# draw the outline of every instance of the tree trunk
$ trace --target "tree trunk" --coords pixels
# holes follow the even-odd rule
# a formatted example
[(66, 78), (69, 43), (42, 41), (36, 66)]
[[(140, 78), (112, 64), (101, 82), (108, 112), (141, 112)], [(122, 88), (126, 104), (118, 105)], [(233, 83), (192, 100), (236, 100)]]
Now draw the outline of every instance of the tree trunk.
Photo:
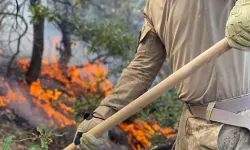
[[(62, 34), (62, 38), (61, 43), (63, 44), (63, 48), (60, 54), (61, 54), (59, 61), (60, 67), (62, 69), (67, 69), (67, 66), (69, 62), (72, 55), (71, 48), (71, 31), (69, 21), (70, 14), (68, 10), (70, 9), (68, 5), (65, 4), (63, 7), (66, 11), (64, 12), (64, 16), (65, 16), (58, 25), (60, 29)], [(69, 0), (66, 0), (66, 2), (69, 2)]]
[(68, 32), (69, 28), (68, 23), (66, 21), (62, 21), (61, 25), (58, 26), (60, 27), (62, 34), (62, 41), (61, 41), (63, 45), (62, 51), (60, 53), (61, 57), (60, 55), (59, 63), (61, 68), (63, 69), (67, 68), (67, 66), (70, 60), (71, 55), (72, 57), (71, 46), (71, 38), (69, 30)]
[[(37, 14), (40, 15), (36, 17), (38, 17), (38, 23), (34, 23), (33, 26), (33, 35), (34, 33), (33, 40), (33, 45), (31, 62), (26, 75), (26, 80), (28, 83), (32, 83), (32, 82), (37, 80), (40, 74), (41, 68), (42, 60), (44, 45), (44, 16), (41, 15), (41, 14)], [(42, 1), (40, 0), (30, 0), (30, 4), (31, 6), (35, 6), (39, 4)]]

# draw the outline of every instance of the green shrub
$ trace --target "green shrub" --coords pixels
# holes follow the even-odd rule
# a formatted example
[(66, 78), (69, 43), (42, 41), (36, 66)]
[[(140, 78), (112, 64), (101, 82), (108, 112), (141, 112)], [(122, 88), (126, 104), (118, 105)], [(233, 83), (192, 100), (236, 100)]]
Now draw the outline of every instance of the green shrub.
[[(15, 143), (27, 141), (33, 141), (30, 143), (33, 143), (29, 146), (29, 150), (48, 150), (49, 148), (49, 144), (52, 143), (54, 138), (56, 137), (63, 136), (58, 134), (54, 133), (54, 131), (49, 129), (49, 128), (44, 129), (40, 127), (37, 127), (36, 130), (36, 132), (28, 133), (28, 135), (31, 135), (27, 138), (26, 138), (18, 140), (13, 140), (12, 137), (8, 136), (10, 137), (5, 138), (2, 148), (2, 150), (9, 150), (12, 143), (15, 142)], [(40, 141), (39, 144), (38, 143), (37, 145), (38, 141)]]

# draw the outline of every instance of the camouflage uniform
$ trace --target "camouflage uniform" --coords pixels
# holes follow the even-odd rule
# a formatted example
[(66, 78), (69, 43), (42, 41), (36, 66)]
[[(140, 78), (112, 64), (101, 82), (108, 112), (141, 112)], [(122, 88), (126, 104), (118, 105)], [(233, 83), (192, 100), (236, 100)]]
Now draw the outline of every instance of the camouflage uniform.
[[(119, 110), (133, 100), (145, 92), (150, 86), (166, 58), (170, 65), (173, 72), (179, 69), (197, 56), (220, 40), (225, 37), (225, 26), (230, 12), (235, 4), (235, 0), (148, 0), (144, 9), (145, 21), (142, 29), (137, 52), (134, 59), (127, 68), (123, 71), (122, 75), (112, 93), (103, 100), (100, 107), (95, 112), (102, 112), (101, 116), (105, 118), (109, 117), (110, 107), (114, 111)], [(232, 50), (210, 63), (176, 86), (177, 92), (181, 100), (189, 103), (202, 104), (206, 104), (213, 101), (219, 101), (230, 98), (236, 97), (250, 93), (250, 70), (248, 66), (250, 59), (250, 53), (236, 50)], [(193, 117), (188, 109), (185, 107), (181, 118), (175, 150), (212, 150), (219, 149), (223, 150), (246, 149), (250, 149), (250, 131), (240, 128), (226, 125), (222, 127), (221, 123), (210, 123), (204, 120)], [(239, 138), (242, 141), (238, 142)], [(244, 147), (246, 144), (248, 148)]]
[[(235, 0), (147, 0), (146, 6), (144, 10), (145, 21), (142, 29), (136, 54), (134, 59), (123, 72), (119, 80), (112, 93), (106, 97), (95, 111), (94, 115), (98, 117), (86, 122), (86, 121), (81, 124), (78, 130), (84, 133), (101, 121), (109, 117), (148, 90), (166, 58), (173, 72), (179, 69), (207, 49), (225, 37), (225, 28), (227, 20), (231, 10), (235, 4)], [(220, 101), (250, 94), (250, 70), (247, 65), (250, 64), (250, 53), (232, 49), (220, 57), (210, 63), (176, 86), (177, 93), (181, 100), (189, 104), (197, 104), (201, 105), (216, 101)], [(245, 129), (208, 121), (194, 117), (187, 106), (185, 105), (180, 121), (175, 150), (243, 150), (250, 149), (250, 132)], [(81, 142), (84, 147), (87, 139), (89, 141), (95, 141), (88, 138), (81, 138), (85, 141)], [(249, 115), (247, 111), (241, 115)]]

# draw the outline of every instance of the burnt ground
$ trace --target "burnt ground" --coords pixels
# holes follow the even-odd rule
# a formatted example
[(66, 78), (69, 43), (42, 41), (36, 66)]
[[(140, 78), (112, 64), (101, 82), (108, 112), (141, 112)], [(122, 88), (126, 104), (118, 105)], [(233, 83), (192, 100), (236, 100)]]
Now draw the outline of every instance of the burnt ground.
[[(34, 133), (38, 134), (35, 127), (31, 126), (27, 121), (21, 118), (13, 112), (12, 113), (9, 109), (7, 112), (5, 108), (1, 108), (0, 111), (0, 135), (1, 133), (0, 147), (2, 147), (3, 143), (3, 141), (6, 137), (11, 136), (13, 140), (13, 141), (10, 146), (10, 150), (26, 150), (32, 145), (40, 145), (40, 143), (39, 139), (36, 140), (32, 139), (28, 139), (35, 137), (30, 134), (30, 133)], [(63, 136), (55, 138), (54, 139), (53, 143), (49, 146), (51, 150), (63, 149), (64, 146), (70, 143), (68, 138), (72, 138), (72, 136), (68, 136), (66, 132), (65, 132)], [(63, 134), (58, 132), (57, 132), (59, 134)]]
[[(25, 120), (23, 119), (13, 112), (5, 108), (0, 108), (0, 147), (4, 146), (3, 145), (3, 141), (6, 137), (11, 136), (14, 140), (10, 146), (10, 150), (26, 150), (32, 145), (40, 145), (40, 141), (39, 139), (35, 140), (27, 139), (33, 137), (28, 133), (34, 133), (38, 134), (35, 127), (31, 125)], [(98, 149), (99, 150), (131, 150), (131, 149), (128, 143), (127, 137), (127, 133), (117, 127), (117, 128), (112, 129), (109, 133), (110, 140), (109, 142), (109, 146), (104, 146)], [(49, 145), (49, 150), (61, 150), (71, 143), (73, 137), (76, 130), (76, 126), (70, 126), (56, 130), (53, 132), (61, 136), (53, 138), (53, 142)], [(169, 139), (164, 143), (160, 145), (151, 148), (145, 149), (148, 150), (171, 150), (172, 147), (175, 141), (175, 137), (174, 137), (170, 139)]]
[[(0, 136), (1, 134), (0, 147), (4, 146), (3, 145), (3, 142), (6, 137), (10, 136), (13, 138), (13, 142), (11, 143), (10, 148), (12, 150), (26, 150), (32, 145), (40, 145), (40, 143), (39, 139), (35, 140), (29, 139), (33, 137), (30, 133), (33, 133), (38, 134), (35, 127), (31, 125), (25, 120), (23, 119), (13, 112), (6, 108), (0, 108)], [(71, 143), (73, 137), (76, 130), (76, 126), (70, 126), (56, 130), (53, 132), (61, 136), (58, 137), (54, 137), (52, 142), (49, 146), (49, 150), (61, 150)], [(120, 129), (118, 128), (114, 128), (110, 133), (110, 139), (113, 140), (109, 142), (109, 146), (104, 146), (99, 149), (102, 150), (118, 150), (116, 149), (124, 150), (128, 150), (132, 149), (128, 146), (126, 133)]]

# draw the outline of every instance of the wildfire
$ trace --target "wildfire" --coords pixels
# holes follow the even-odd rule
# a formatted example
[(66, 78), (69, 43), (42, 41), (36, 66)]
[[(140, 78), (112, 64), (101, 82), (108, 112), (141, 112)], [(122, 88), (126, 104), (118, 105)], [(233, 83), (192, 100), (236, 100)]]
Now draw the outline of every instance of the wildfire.
[(173, 128), (169, 127), (165, 128), (161, 128), (158, 123), (153, 123), (155, 124), (151, 125), (148, 123), (141, 120), (135, 120), (130, 124), (122, 123), (118, 126), (129, 133), (128, 137), (128, 141), (131, 146), (133, 150), (141, 150), (142, 148), (146, 148), (151, 146), (152, 144), (150, 141), (153, 135), (158, 134), (164, 135), (166, 138), (170, 138), (176, 135)]
[[(20, 92), (20, 89), (16, 89), (16, 92), (13, 91), (11, 87), (10, 89), (10, 85), (6, 82), (5, 82), (4, 78), (1, 78), (0, 81), (6, 89), (7, 93), (8, 91), (7, 95), (9, 96), (6, 96), (0, 95), (0, 108), (1, 106), (5, 106), (9, 103), (14, 102), (19, 102), (19, 103), (25, 100), (25, 99), (24, 95)], [(18, 97), (18, 101), (15, 100), (16, 97)]]
[[(52, 56), (55, 63), (50, 63), (49, 60), (43, 59), (42, 64), (41, 74), (39, 79), (29, 85), (24, 82), (16, 85), (14, 89), (9, 83), (9, 82), (2, 78), (1, 81), (6, 89), (6, 93), (2, 95), (0, 93), (0, 106), (5, 106), (12, 103), (18, 103), (28, 101), (32, 101), (35, 105), (37, 107), (41, 108), (45, 114), (49, 119), (49, 125), (57, 127), (59, 126), (62, 127), (76, 123), (73, 118), (74, 109), (66, 103), (72, 102), (73, 98), (85, 91), (86, 92), (97, 95), (100, 93), (104, 93), (103, 97), (111, 92), (110, 91), (113, 85), (110, 81), (106, 79), (108, 72), (104, 65), (99, 62), (98, 61), (92, 64), (87, 62), (83, 63), (80, 67), (74, 66), (70, 66), (65, 70), (60, 69), (57, 58), (54, 56)], [(24, 71), (28, 71), (29, 59), (22, 59), (20, 57), (17, 61), (17, 65)], [(28, 95), (23, 95), (21, 91), (21, 87), (27, 87), (28, 91)], [(68, 101), (65, 103), (60, 100), (62, 98)]]
[[(43, 59), (41, 71), (39, 79), (29, 85), (24, 81), (20, 82), (18, 81), (12, 82), (5, 78), (0, 78), (0, 85), (1, 89), (0, 94), (0, 107), (5, 107), (14, 104), (31, 103), (31, 107), (39, 108), (45, 116), (50, 126), (59, 127), (63, 127), (76, 124), (75, 120), (73, 118), (74, 109), (72, 107), (73, 98), (77, 97), (83, 92), (87, 92), (97, 96), (107, 96), (111, 91), (113, 85), (107, 78), (108, 72), (104, 65), (101, 62), (97, 61), (93, 63), (86, 62), (79, 66), (69, 66), (64, 69), (60, 68), (59, 62), (55, 54), (51, 54), (51, 58), (54, 62), (52, 63), (47, 59)], [(172, 128), (161, 128), (156, 122), (152, 125), (146, 122), (139, 120), (134, 120), (133, 123), (129, 124), (122, 123), (118, 126), (129, 133), (128, 138), (130, 144), (134, 150), (139, 150), (151, 146), (150, 138), (156, 134), (161, 134), (169, 138), (175, 135)], [(28, 69), (30, 60), (19, 58), (17, 64), (25, 73)], [(59, 42), (59, 38), (55, 38), (52, 42), (54, 44)], [(84, 51), (87, 51), (86, 47)]]

